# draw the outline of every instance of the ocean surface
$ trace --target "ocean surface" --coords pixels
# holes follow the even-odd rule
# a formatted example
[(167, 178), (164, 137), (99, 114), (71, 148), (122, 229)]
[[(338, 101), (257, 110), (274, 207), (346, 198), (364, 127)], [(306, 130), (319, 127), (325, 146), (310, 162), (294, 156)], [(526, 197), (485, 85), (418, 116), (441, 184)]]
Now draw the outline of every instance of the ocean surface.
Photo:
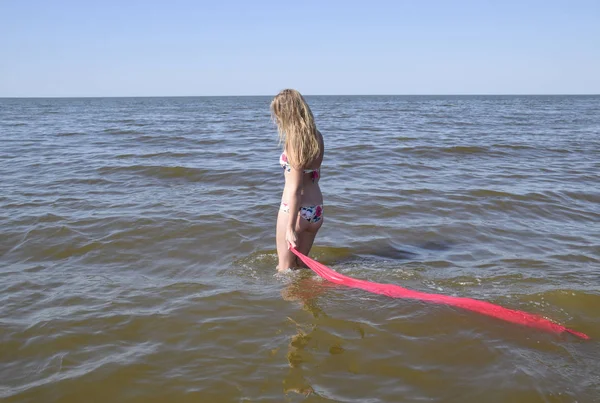
[(541, 332), (449, 307), (385, 297), (326, 283), (308, 271), (276, 275), (275, 222), (283, 185), (276, 129), (270, 120), (269, 97), (0, 99), (0, 402), (9, 402), (600, 402), (600, 96), (307, 96), (327, 146), (320, 180), (325, 202), (325, 221), (310, 255), (341, 273), (362, 279), (395, 284), (421, 291), (476, 298), (542, 315), (590, 336), (590, 341)]

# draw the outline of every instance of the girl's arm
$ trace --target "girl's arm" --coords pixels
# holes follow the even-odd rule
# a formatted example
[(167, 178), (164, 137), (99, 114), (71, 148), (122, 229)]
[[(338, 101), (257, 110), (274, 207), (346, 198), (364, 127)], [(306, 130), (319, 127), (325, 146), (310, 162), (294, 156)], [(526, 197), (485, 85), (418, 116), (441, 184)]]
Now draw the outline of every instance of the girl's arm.
[(288, 187), (289, 195), (288, 203), (289, 209), (289, 220), (286, 231), (286, 240), (289, 246), (296, 248), (297, 238), (295, 228), (299, 210), (300, 210), (301, 196), (303, 185), (303, 169), (298, 169), (291, 166), (290, 172), (288, 172), (286, 180), (286, 187)]

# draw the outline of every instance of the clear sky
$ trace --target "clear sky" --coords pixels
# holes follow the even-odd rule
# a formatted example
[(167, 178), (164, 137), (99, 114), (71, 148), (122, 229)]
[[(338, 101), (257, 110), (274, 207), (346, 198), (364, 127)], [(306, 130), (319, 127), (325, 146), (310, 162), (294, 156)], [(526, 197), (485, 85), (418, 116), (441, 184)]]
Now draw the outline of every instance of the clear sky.
[(271, 95), (285, 87), (294, 87), (306, 94), (600, 94), (600, 1), (475, 0), (320, 1), (194, 0), (128, 1), (0, 0), (0, 97), (45, 96), (154, 96), (177, 95)]

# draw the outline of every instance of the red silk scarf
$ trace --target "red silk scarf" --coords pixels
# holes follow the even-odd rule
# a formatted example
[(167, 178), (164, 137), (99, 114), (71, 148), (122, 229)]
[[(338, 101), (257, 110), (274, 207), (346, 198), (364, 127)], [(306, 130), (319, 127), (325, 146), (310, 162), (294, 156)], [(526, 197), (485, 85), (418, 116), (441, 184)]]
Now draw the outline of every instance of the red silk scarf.
[(468, 310), (506, 321), (555, 333), (570, 333), (582, 339), (589, 339), (588, 335), (573, 330), (544, 318), (540, 316), (521, 311), (509, 309), (484, 301), (468, 298), (447, 296), (410, 290), (396, 285), (376, 283), (352, 278), (338, 273), (324, 265), (298, 252), (295, 248), (289, 249), (297, 256), (311, 269), (317, 274), (330, 282), (364, 290), (372, 293), (385, 295), (394, 298), (403, 298), (424, 301), (432, 303), (449, 305)]

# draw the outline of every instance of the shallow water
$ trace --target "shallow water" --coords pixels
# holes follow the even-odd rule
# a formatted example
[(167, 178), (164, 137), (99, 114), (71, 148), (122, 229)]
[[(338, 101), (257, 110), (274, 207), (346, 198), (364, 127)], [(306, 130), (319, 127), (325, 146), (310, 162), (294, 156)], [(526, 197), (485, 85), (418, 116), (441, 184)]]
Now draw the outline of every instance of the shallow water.
[(543, 333), (452, 308), (391, 299), (329, 284), (306, 272), (275, 275), (274, 225), (283, 182), (275, 129), (269, 120), (269, 97), (72, 99), (0, 99), (0, 399), (7, 402), (164, 402), (296, 401), (383, 402), (413, 401), (478, 402), (600, 402), (600, 175), (600, 96), (348, 97), (308, 97), (327, 145), (320, 183), (325, 197), (325, 222), (311, 255), (346, 275), (425, 291), (477, 298), (543, 315), (591, 336), (590, 342)]

